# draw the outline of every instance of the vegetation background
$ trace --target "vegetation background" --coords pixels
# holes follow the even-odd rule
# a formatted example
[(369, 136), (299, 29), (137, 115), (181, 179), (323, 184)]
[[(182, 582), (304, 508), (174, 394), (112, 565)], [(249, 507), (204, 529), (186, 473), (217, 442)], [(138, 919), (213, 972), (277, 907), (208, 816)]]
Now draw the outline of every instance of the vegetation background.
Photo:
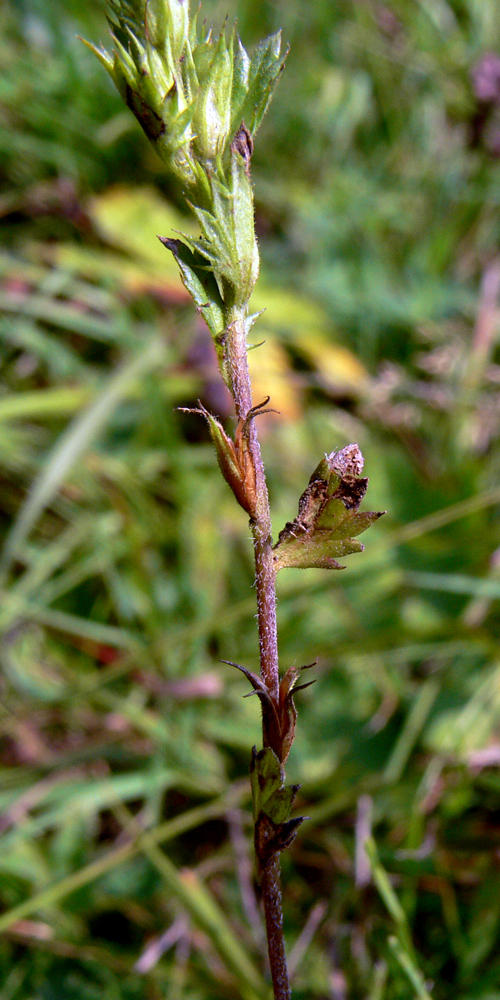
[[(219, 29), (228, 13), (247, 45), (282, 26), (291, 48), (286, 70), (257, 141), (253, 164), (262, 270), (254, 307), (267, 309), (254, 329), (255, 401), (269, 392), (279, 414), (260, 419), (276, 531), (296, 513), (297, 499), (323, 453), (357, 440), (365, 454), (370, 509), (389, 510), (342, 573), (286, 571), (278, 580), (282, 667), (318, 659), (317, 684), (301, 698), (298, 735), (287, 768), (288, 780), (302, 782), (300, 811), (310, 817), (284, 861), (285, 915), (296, 1000), (449, 1000), (500, 1000), (500, 610), (500, 354), (498, 349), (500, 272), (500, 13), (496, 0), (205, 0), (203, 12)], [(223, 657), (255, 668), (257, 652), (247, 521), (218, 472), (203, 422), (176, 410), (198, 400), (227, 419), (230, 405), (217, 373), (211, 342), (180, 284), (174, 263), (155, 237), (189, 226), (153, 152), (97, 62), (75, 36), (106, 40), (103, 5), (85, 0), (10, 0), (0, 12), (0, 522), (1, 528), (0, 887), (0, 1000), (265, 1000), (261, 961), (262, 928), (251, 875), (248, 769), (250, 747), (259, 740), (259, 706)], [(379, 860), (363, 848), (372, 829)]]

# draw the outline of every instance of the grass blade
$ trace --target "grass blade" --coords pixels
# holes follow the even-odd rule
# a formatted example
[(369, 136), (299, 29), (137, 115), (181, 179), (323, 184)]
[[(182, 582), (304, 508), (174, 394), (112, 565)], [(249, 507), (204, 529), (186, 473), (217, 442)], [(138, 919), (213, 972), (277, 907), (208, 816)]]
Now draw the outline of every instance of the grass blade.
[(154, 337), (144, 348), (121, 366), (109, 379), (95, 400), (83, 413), (76, 417), (62, 435), (33, 484), (6, 538), (0, 561), (0, 572), (5, 576), (17, 554), (45, 507), (51, 502), (70, 470), (102, 430), (117, 404), (126, 396), (131, 386), (141, 376), (165, 358), (164, 343), (160, 337)]

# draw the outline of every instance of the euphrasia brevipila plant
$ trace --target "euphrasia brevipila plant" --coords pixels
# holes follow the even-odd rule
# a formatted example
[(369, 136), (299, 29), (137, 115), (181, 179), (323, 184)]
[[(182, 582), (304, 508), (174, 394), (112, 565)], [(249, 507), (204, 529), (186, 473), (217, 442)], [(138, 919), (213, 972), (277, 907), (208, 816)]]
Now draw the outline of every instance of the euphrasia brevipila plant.
[(273, 547), (267, 485), (255, 423), (268, 401), (253, 403), (247, 359), (247, 335), (256, 317), (250, 313), (249, 302), (259, 271), (251, 176), (252, 140), (267, 108), (284, 64), (279, 33), (264, 39), (249, 56), (234, 30), (215, 37), (211, 29), (189, 14), (188, 0), (108, 0), (108, 17), (113, 39), (113, 52), (90, 45), (179, 186), (200, 227), (198, 238), (159, 236), (163, 244), (175, 255), (183, 282), (212, 333), (223, 378), (234, 399), (238, 427), (233, 438), (200, 403), (198, 412), (207, 420), (221, 472), (250, 521), (254, 547), (260, 659), (260, 675), (240, 666), (262, 703), (263, 749), (253, 753), (251, 768), (257, 866), (265, 914), (270, 964), (275, 1000), (287, 1000), (291, 995), (286, 963), (281, 902), (279, 855), (292, 842), (302, 818), (289, 818), (298, 787), (285, 785), (284, 766), (295, 734), (296, 712), (293, 697), (302, 668), (292, 667), (279, 678), (276, 613), (276, 577), (279, 570), (288, 567), (340, 568), (337, 559), (364, 548), (356, 539), (380, 514), (358, 511), (369, 480), (362, 478), (363, 460), (357, 444), (326, 456), (318, 465), (300, 499), (297, 518), (285, 525)]

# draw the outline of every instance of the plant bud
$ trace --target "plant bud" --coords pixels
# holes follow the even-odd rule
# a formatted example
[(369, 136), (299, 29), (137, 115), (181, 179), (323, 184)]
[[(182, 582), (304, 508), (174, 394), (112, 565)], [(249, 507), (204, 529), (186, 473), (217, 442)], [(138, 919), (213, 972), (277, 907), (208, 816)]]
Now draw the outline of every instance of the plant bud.
[(189, 9), (188, 0), (170, 0), (169, 4), (170, 22), (170, 40), (172, 56), (175, 62), (179, 62), (183, 55), (189, 33)]
[(233, 67), (233, 61), (227, 46), (225, 36), (221, 33), (207, 76), (201, 83), (195, 102), (193, 118), (194, 145), (199, 155), (209, 160), (214, 160), (218, 156), (222, 155), (229, 136), (231, 116), (231, 98)]
[(157, 99), (160, 102), (163, 95), (168, 94), (174, 83), (174, 78), (167, 65), (165, 60), (160, 55), (156, 48), (148, 44), (147, 49), (147, 71), (150, 78), (152, 87), (155, 89), (158, 96)]
[(188, 35), (189, 27), (189, 12), (187, 0), (147, 0), (145, 7), (145, 32), (148, 42), (164, 56), (168, 46), (172, 60), (177, 63), (181, 59)]

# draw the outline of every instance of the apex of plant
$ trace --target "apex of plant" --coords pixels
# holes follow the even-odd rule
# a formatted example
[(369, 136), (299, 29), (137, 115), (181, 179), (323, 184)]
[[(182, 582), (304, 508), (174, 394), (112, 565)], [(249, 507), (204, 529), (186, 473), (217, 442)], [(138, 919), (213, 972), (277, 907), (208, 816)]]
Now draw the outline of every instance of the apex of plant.
[(211, 27), (197, 26), (197, 16), (190, 17), (188, 0), (108, 0), (108, 18), (114, 46), (112, 53), (87, 43), (108, 71), (121, 95), (137, 118), (146, 134), (167, 166), (177, 177), (195, 204), (201, 205), (207, 194), (211, 176), (228, 170), (231, 162), (231, 146), (244, 120), (252, 136), (261, 122), (284, 63), (279, 32), (263, 40), (249, 57), (235, 32), (222, 31), (218, 38), (214, 37)]

